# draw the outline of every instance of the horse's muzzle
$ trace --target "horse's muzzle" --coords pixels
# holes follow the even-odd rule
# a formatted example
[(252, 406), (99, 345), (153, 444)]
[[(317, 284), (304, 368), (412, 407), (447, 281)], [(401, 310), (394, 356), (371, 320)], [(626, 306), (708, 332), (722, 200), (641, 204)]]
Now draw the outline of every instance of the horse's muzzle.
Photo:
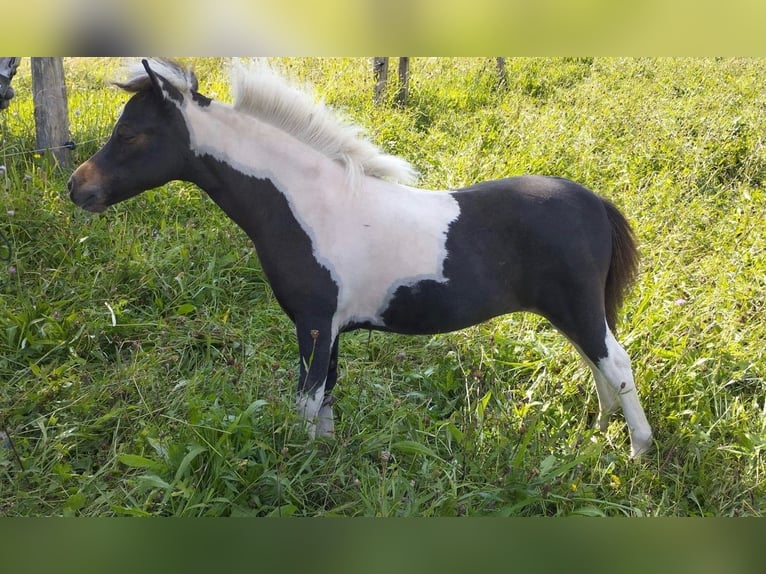
[(107, 207), (104, 196), (101, 184), (101, 179), (98, 174), (86, 163), (77, 168), (67, 182), (70, 200), (79, 207), (88, 211), (96, 213), (104, 211)]

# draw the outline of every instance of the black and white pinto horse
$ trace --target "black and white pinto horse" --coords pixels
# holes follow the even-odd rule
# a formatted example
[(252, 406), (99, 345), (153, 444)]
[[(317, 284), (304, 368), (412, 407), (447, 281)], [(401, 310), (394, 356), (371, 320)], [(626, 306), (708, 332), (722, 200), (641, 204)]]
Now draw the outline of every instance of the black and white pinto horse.
[(599, 403), (599, 427), (605, 429), (609, 416), (621, 406), (629, 428), (633, 457), (651, 446), (651, 429), (638, 398), (628, 355), (613, 336), (619, 305), (637, 270), (637, 252), (629, 224), (614, 205), (575, 182), (554, 177), (524, 176), (485, 182), (455, 191), (430, 191), (411, 187), (415, 174), (407, 162), (384, 153), (360, 136), (360, 128), (347, 122), (272, 71), (238, 63), (232, 65), (233, 104), (218, 103), (200, 94), (194, 73), (166, 60), (143, 61), (128, 69), (129, 78), (116, 84), (132, 94), (105, 146), (75, 170), (68, 184), (72, 202), (92, 213), (173, 180), (191, 181), (203, 190), (252, 238), (264, 272), (281, 307), (295, 324), (300, 360), (296, 407), (306, 420), (311, 437), (335, 434), (331, 393), (338, 376), (338, 342), (340, 333), (361, 328), (409, 334), (433, 334), (457, 330), (513, 311), (530, 311), (544, 316), (572, 342), (594, 374)]

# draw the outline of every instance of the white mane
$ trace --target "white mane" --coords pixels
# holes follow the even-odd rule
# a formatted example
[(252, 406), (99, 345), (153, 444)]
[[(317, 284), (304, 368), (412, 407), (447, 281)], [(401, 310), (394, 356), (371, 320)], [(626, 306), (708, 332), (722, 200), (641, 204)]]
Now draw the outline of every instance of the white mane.
[(388, 179), (402, 183), (413, 183), (418, 177), (413, 167), (403, 159), (383, 153), (376, 145), (362, 137), (362, 128), (344, 119), (321, 101), (316, 101), (310, 91), (298, 89), (266, 63), (256, 61), (247, 66), (237, 60), (231, 68), (232, 85), (234, 96), (234, 108), (245, 113), (252, 115), (285, 131), (332, 159), (340, 162), (346, 167), (352, 190), (363, 175)]
[[(350, 189), (356, 189), (363, 175), (409, 184), (417, 180), (417, 172), (407, 161), (385, 153), (376, 145), (362, 137), (362, 128), (344, 119), (322, 102), (315, 100), (309, 90), (299, 90), (267, 64), (255, 61), (248, 65), (236, 60), (231, 67), (231, 80), (234, 109), (255, 117), (284, 131), (330, 158), (340, 162), (346, 169)], [(153, 59), (149, 63), (151, 69), (178, 90), (186, 94), (197, 90), (197, 80), (193, 72), (169, 60)], [(136, 91), (150, 87), (148, 74), (139, 61), (126, 69), (128, 79), (117, 84), (127, 90)]]

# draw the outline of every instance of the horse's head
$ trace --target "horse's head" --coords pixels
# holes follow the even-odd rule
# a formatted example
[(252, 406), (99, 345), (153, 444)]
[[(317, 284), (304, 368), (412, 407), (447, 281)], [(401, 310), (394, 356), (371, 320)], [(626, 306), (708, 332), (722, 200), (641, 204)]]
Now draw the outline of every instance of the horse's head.
[(196, 92), (197, 82), (193, 74), (169, 62), (150, 63), (143, 59), (143, 70), (136, 70), (131, 80), (117, 85), (134, 94), (127, 103), (106, 144), (95, 154), (76, 169), (67, 184), (71, 200), (77, 205), (91, 212), (101, 212), (109, 206), (134, 196), (145, 190), (157, 187), (175, 179), (182, 179), (189, 150), (189, 134), (180, 110), (184, 97)]

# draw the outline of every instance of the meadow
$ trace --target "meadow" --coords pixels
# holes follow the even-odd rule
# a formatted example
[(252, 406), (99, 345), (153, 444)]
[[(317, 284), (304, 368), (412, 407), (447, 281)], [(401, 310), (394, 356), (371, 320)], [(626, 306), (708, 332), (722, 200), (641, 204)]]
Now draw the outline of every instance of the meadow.
[[(0, 331), (0, 516), (762, 516), (766, 505), (766, 233), (766, 59), (710, 59), (508, 58), (505, 82), (498, 79), (494, 59), (412, 58), (409, 103), (372, 105), (373, 81), (370, 59), (280, 59), (289, 72), (359, 124), (386, 151), (409, 159), (421, 173), (420, 186), (440, 190), (530, 172), (568, 177), (615, 201), (634, 226), (641, 250), (640, 274), (622, 310), (618, 336), (630, 355), (640, 395), (655, 434), (655, 447), (640, 459), (631, 460), (625, 419), (616, 414), (605, 433), (593, 428), (598, 406), (590, 372), (569, 343), (544, 320), (531, 314), (509, 315), (463, 331), (431, 337), (409, 337), (362, 331), (343, 335), (335, 406), (337, 439), (310, 441), (293, 409), (297, 359), (292, 325), (274, 300), (249, 239), (191, 183), (175, 182), (91, 216), (69, 202), (65, 183), (70, 174), (35, 149), (29, 59), (25, 59), (13, 83), (17, 96), (0, 116), (0, 229), (12, 248), (0, 248)], [(65, 59), (74, 164), (86, 160), (106, 139), (128, 96), (107, 83), (120, 72), (114, 59)], [(193, 60), (203, 95), (230, 100), (224, 62), (212, 58)]]

